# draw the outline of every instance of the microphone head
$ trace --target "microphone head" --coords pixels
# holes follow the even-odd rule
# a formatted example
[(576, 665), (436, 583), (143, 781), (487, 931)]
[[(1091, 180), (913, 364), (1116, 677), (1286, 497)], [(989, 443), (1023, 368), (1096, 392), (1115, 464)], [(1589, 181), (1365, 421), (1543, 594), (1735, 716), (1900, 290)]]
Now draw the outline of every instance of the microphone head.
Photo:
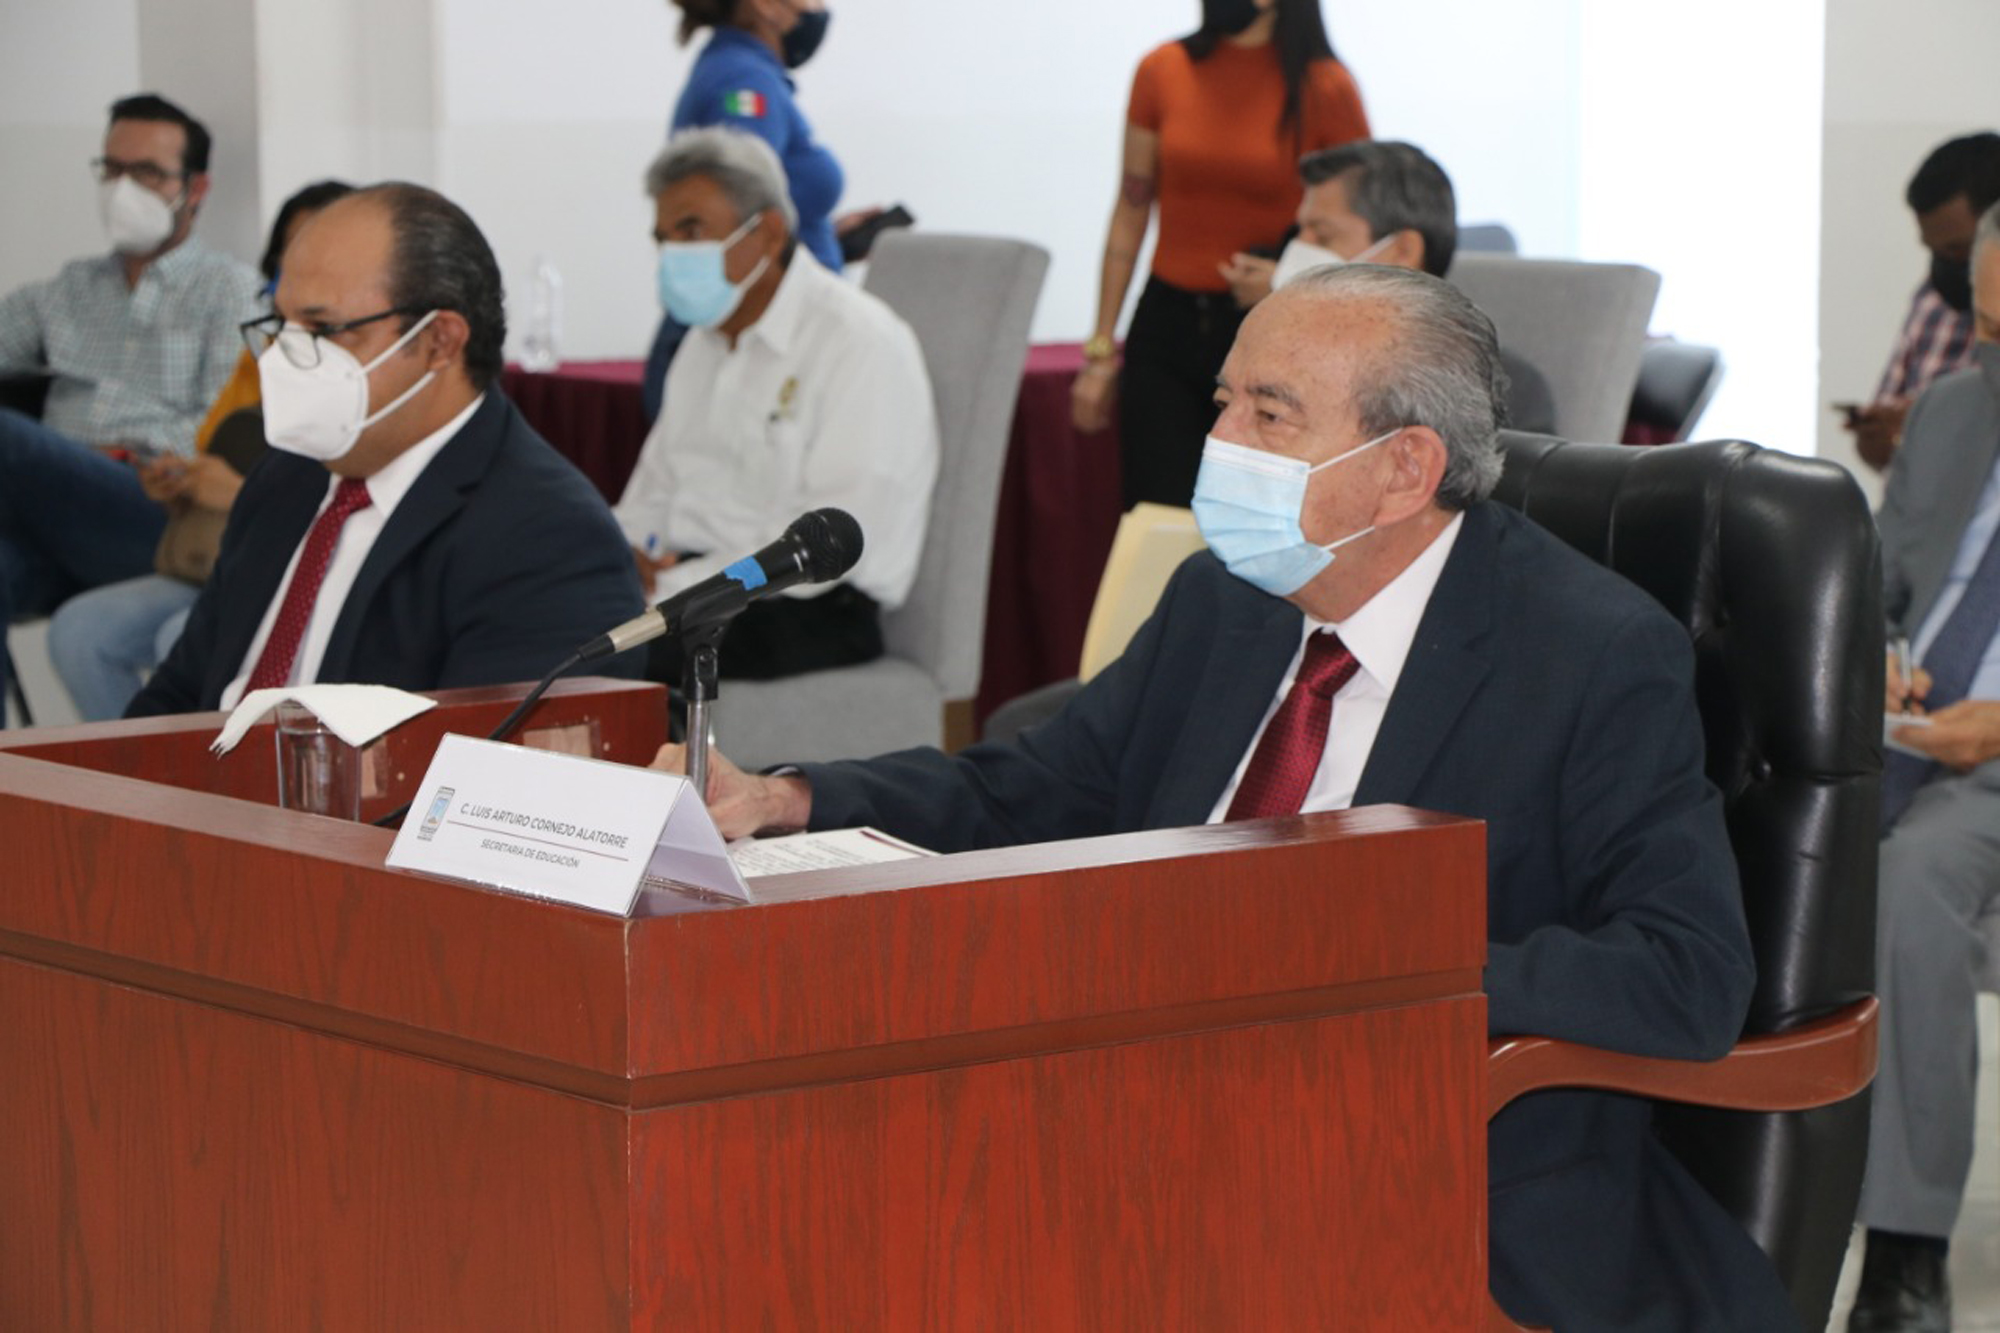
[(796, 542), (805, 556), (807, 580), (818, 582), (833, 580), (841, 577), (853, 567), (863, 553), (864, 541), (860, 525), (849, 513), (833, 506), (807, 512), (787, 528), (786, 537)]

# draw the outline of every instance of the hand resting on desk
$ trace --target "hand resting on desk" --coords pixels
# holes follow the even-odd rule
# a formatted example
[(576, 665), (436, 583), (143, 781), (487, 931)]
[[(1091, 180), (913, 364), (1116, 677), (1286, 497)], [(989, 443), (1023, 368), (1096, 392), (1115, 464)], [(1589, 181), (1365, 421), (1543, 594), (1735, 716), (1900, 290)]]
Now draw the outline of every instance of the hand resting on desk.
[[(771, 777), (744, 772), (718, 750), (710, 749), (706, 803), (712, 820), (725, 839), (731, 840), (766, 830), (796, 831), (807, 826), (811, 808), (810, 784), (798, 776)], [(649, 768), (686, 775), (686, 746), (670, 743), (661, 746)]]

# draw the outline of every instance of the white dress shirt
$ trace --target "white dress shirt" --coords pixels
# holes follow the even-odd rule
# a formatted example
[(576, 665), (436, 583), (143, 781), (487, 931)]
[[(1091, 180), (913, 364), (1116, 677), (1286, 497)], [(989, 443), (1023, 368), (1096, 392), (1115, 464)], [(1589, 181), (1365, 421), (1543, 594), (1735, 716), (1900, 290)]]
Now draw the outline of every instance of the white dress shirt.
[(1302, 664), (1307, 636), (1325, 629), (1334, 629), (1360, 667), (1335, 695), (1325, 748), (1302, 807), (1302, 813), (1349, 808), (1382, 720), (1412, 646), (1425, 609), (1463, 523), (1462, 515), (1455, 515), (1444, 530), (1400, 574), (1346, 620), (1332, 625), (1306, 616), (1297, 651), (1256, 732), (1207, 821), (1222, 823), (1266, 727), (1289, 691)]
[[(902, 604), (916, 575), (938, 464), (936, 411), (923, 357), (912, 329), (878, 299), (830, 273), (800, 246), (763, 315), (739, 336), (735, 349), (715, 329), (691, 329), (670, 365), (662, 409), (614, 513), (632, 546), (641, 550), (701, 552), (664, 573), (656, 582), (655, 601), (700, 580), (777, 539), (792, 520), (808, 510), (831, 505), (852, 513), (864, 532), (864, 555), (845, 580), (888, 609)], [(788, 589), (789, 595), (809, 597), (826, 591), (826, 584)]]
[[(483, 401), (483, 394), (446, 425), (396, 457), (365, 481), (371, 504), (351, 514), (343, 524), (286, 682), (291, 685), (315, 682), (333, 628), (363, 564), (393, 512), (427, 466), (469, 420)], [(306, 534), (302, 534), (237, 674), (220, 696), (219, 708), (229, 711), (240, 701), (273, 628), (303, 551)], [(314, 521), (331, 502), (341, 478), (329, 472), (327, 492)]]

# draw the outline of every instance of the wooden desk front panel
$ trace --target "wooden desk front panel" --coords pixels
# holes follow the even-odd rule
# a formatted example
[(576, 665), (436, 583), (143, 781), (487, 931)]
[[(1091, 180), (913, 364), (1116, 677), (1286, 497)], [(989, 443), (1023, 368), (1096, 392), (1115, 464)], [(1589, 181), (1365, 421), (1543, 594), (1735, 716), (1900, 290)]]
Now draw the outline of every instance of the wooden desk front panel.
[(609, 1330), (626, 1328), (625, 1116), (611, 1107), (238, 1013), (5, 958), (0, 965), (0, 1122), (10, 1147), (0, 1155), (0, 1329), (57, 1330), (359, 1330)]
[(652, 1111), (634, 1119), (633, 1327), (973, 1330), (1474, 1329), (1484, 1311), (1485, 1146), (1478, 1053), (1484, 1047), (1484, 999), (1473, 996), (1399, 1008), (1226, 1030)]

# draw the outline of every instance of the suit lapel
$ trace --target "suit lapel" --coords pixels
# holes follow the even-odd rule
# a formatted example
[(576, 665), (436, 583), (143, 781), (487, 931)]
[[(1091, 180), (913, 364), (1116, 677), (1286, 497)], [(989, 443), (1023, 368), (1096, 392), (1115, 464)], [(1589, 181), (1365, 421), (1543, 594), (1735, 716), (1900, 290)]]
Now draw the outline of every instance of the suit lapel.
[(273, 450), (260, 467), (275, 469), (269, 494), (252, 494), (250, 506), (259, 512), (245, 516), (242, 550), (232, 552), (231, 566), (242, 581), (229, 584), (210, 668), (217, 694), (240, 673), (254, 665), (244, 661), (265, 613), (279, 593), (287, 569), (328, 493), (328, 473), (317, 463)]
[(1287, 601), (1256, 593), (1244, 585), (1244, 611), (1218, 632), (1215, 650), (1206, 656), (1203, 676), (1186, 698), (1187, 720), (1154, 797), (1149, 827), (1179, 827), (1204, 823), (1248, 747), (1299, 646), (1303, 613)]
[(352, 679), (360, 632), (369, 607), (389, 574), (400, 566), (419, 545), (456, 513), (487, 472), (505, 432), (510, 408), (496, 388), (489, 388), (480, 408), (426, 466), (402, 498), (370, 550), (346, 598), (330, 636), (319, 671), (320, 680), (341, 681)]
[(1987, 408), (1963, 429), (1947, 431), (1954, 445), (1944, 456), (1945, 468), (1941, 486), (1938, 521), (1926, 525), (1910, 582), (1912, 610), (1904, 627), (1913, 634), (1927, 616), (1942, 589), (2000, 449), (2000, 421), (1991, 409), (1991, 394), (1981, 394), (1978, 402)]
[(1467, 510), (1460, 532), (1419, 624), (1418, 631), (1358, 783), (1354, 805), (1410, 802), (1460, 715), (1491, 669), (1490, 634), (1496, 599), (1495, 569), (1502, 535), (1489, 503)]

